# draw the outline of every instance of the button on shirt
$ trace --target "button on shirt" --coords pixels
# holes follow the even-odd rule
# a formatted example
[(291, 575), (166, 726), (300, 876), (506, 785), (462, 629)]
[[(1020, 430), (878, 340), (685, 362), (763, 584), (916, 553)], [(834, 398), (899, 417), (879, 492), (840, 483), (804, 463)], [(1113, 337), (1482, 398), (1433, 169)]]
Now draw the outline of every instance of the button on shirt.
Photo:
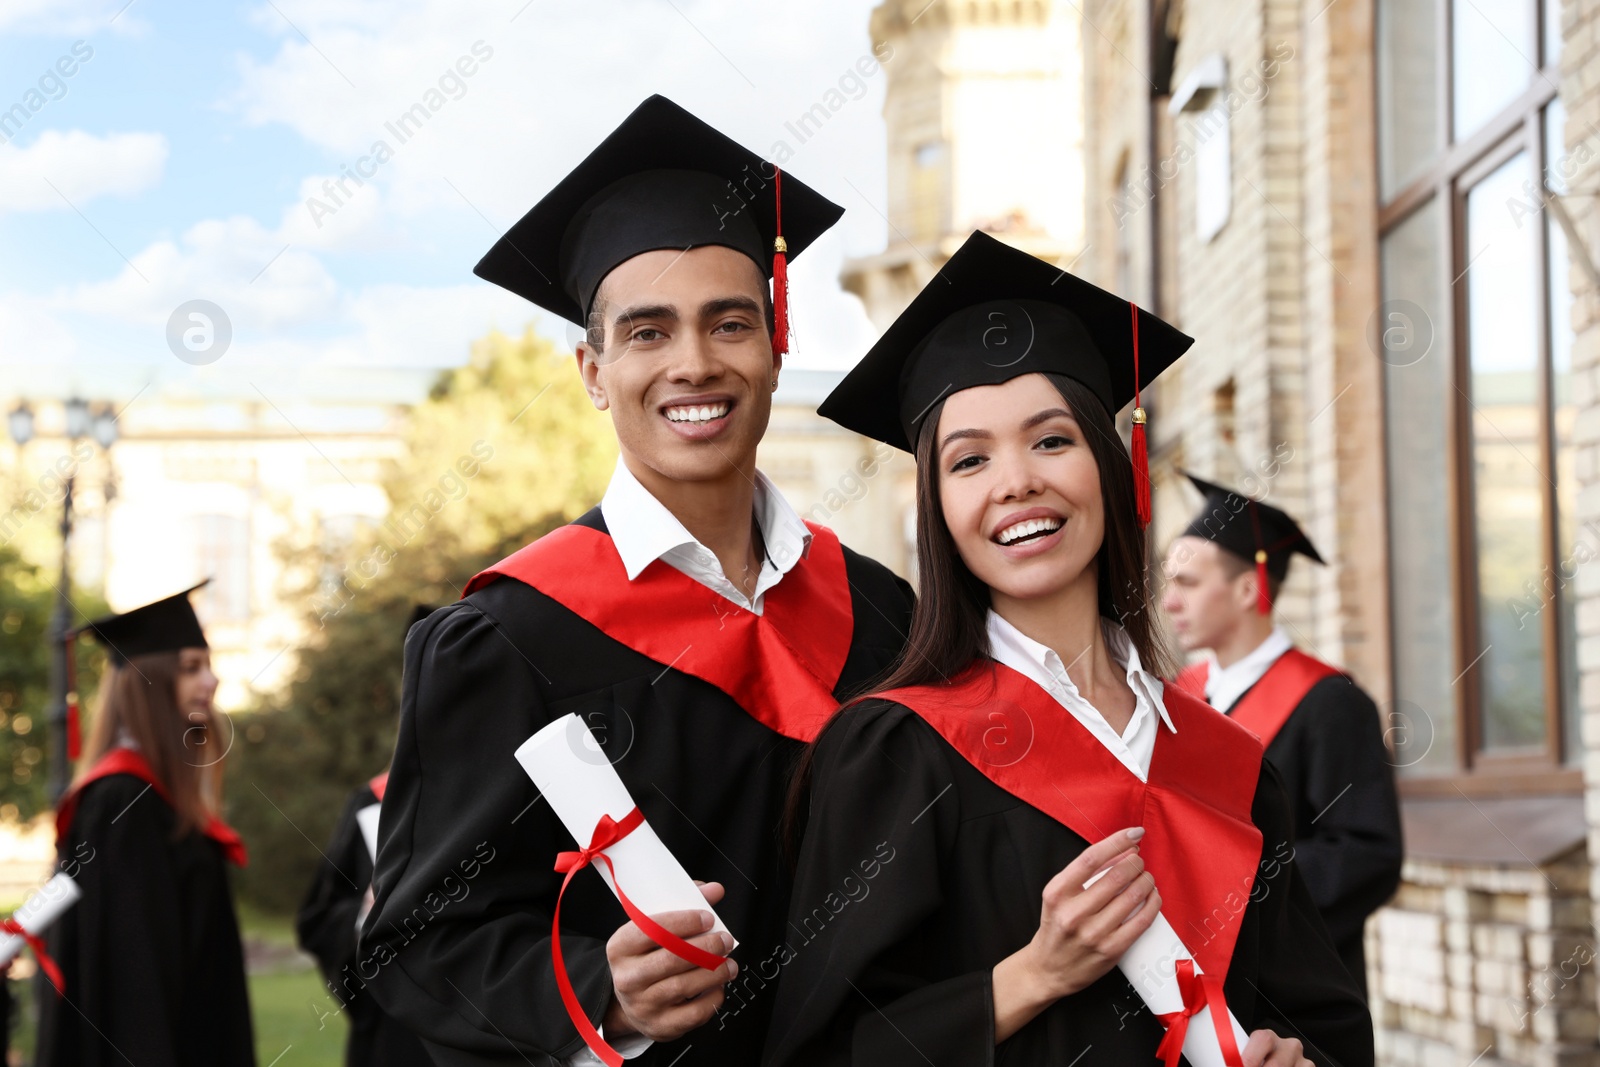
[(1271, 666), (1293, 646), (1281, 628), (1275, 626), (1268, 637), (1255, 649), (1227, 668), (1220, 668), (1213, 653), (1207, 652), (1210, 660), (1206, 685), (1207, 703), (1226, 713), (1252, 687), (1260, 680)]
[(811, 532), (768, 477), (757, 471), (754, 498), (754, 513), (766, 550), (753, 596), (747, 598), (724, 573), (715, 554), (695, 539), (675, 516), (642, 485), (620, 458), (600, 506), (607, 527), (631, 582), (653, 562), (661, 560), (726, 599), (758, 615), (762, 614), (764, 595), (810, 550)]
[(991, 609), (986, 620), (992, 658), (1029, 678), (1047, 691), (1132, 773), (1146, 782), (1160, 723), (1173, 733), (1177, 732), (1162, 702), (1163, 681), (1143, 670), (1136, 650), (1123, 628), (1102, 618), (1102, 633), (1112, 660), (1126, 671), (1127, 681), (1135, 697), (1135, 710), (1125, 730), (1119, 735), (1095, 707), (1084, 698), (1067, 673), (1060, 656), (1049, 647), (1030, 638)]

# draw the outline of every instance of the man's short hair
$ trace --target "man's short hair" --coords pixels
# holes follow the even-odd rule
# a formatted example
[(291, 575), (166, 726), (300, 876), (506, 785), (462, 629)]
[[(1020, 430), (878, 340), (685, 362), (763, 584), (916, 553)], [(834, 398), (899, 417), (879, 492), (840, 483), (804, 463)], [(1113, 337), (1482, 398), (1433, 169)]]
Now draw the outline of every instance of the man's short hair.
[[(1217, 557), (1226, 579), (1231, 582), (1243, 574), (1254, 569), (1254, 563), (1218, 545)], [(1283, 583), (1283, 579), (1268, 574), (1268, 592), (1272, 602), (1276, 603), (1279, 591)]]

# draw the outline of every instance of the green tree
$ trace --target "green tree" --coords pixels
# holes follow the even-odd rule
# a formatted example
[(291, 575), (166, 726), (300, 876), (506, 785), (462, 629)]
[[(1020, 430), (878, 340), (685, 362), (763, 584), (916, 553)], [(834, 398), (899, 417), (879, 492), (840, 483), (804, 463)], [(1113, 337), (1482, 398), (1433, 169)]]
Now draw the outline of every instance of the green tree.
[[(46, 794), (49, 760), (48, 714), (51, 701), (49, 678), (51, 654), (50, 627), (58, 593), (42, 570), (9, 545), (0, 545), (0, 821), (25, 821), (50, 808)], [(91, 708), (103, 658), (79, 645), (77, 681), (85, 717)], [(74, 595), (75, 606), (96, 616), (104, 610), (103, 599), (92, 593)], [(86, 620), (75, 617), (74, 625)]]
[(560, 357), (549, 342), (530, 333), (515, 339), (494, 333), (474, 345), (468, 365), (442, 374), (427, 400), (411, 412), (405, 455), (386, 481), (391, 514), (343, 546), (316, 539), (283, 547), (302, 598), (310, 636), (283, 691), (267, 696), (255, 712), (238, 717), (228, 773), (229, 814), (253, 852), (241, 882), (241, 891), (262, 908), (282, 912), (297, 904), (350, 791), (388, 765), (397, 727), (403, 632), (415, 603), (442, 604), (455, 600), (468, 577), (592, 506), (603, 491), (617, 453), (608, 418), (591, 407), (570, 356)]

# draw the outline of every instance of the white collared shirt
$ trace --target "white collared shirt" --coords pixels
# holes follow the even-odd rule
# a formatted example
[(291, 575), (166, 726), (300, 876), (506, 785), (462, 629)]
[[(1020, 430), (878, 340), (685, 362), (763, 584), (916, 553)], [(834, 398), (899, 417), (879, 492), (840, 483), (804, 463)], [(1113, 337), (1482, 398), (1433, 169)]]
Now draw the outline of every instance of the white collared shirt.
[(1269, 635), (1259, 646), (1227, 668), (1220, 668), (1213, 652), (1208, 651), (1209, 665), (1206, 687), (1207, 702), (1225, 713), (1251, 688), (1282, 655), (1291, 649), (1292, 644), (1281, 628), (1275, 626)]
[(1175, 735), (1175, 727), (1162, 701), (1164, 686), (1160, 679), (1144, 671), (1137, 652), (1123, 628), (1102, 618), (1102, 633), (1113, 661), (1126, 670), (1127, 681), (1135, 697), (1135, 711), (1124, 731), (1119, 736), (1102, 714), (1079, 693), (1059, 655), (1051, 648), (1027, 636), (991, 609), (986, 616), (991, 658), (1037, 682), (1141, 781), (1147, 780), (1158, 731), (1158, 719)]
[(606, 526), (624, 564), (629, 581), (636, 579), (651, 563), (659, 559), (728, 600), (758, 615), (762, 614), (764, 596), (809, 550), (812, 534), (775, 485), (757, 470), (753, 510), (765, 544), (765, 555), (753, 596), (748, 598), (727, 578), (715, 554), (696, 540), (666, 506), (656, 499), (619, 458), (612, 478), (600, 505)]

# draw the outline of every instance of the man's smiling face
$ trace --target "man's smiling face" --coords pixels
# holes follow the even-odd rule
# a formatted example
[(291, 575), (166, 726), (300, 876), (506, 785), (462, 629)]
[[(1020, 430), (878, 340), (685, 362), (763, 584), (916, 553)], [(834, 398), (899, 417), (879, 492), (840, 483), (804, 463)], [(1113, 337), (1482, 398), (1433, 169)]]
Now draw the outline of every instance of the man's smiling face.
[(603, 347), (581, 344), (578, 353), (586, 387), (597, 408), (610, 412), (622, 452), (666, 478), (680, 482), (714, 479), (750, 465), (769, 420), (772, 388), (782, 359), (773, 354), (767, 319), (767, 279), (745, 253), (709, 244), (684, 251), (669, 249), (641, 253), (610, 271), (597, 290), (591, 323), (603, 331)]

